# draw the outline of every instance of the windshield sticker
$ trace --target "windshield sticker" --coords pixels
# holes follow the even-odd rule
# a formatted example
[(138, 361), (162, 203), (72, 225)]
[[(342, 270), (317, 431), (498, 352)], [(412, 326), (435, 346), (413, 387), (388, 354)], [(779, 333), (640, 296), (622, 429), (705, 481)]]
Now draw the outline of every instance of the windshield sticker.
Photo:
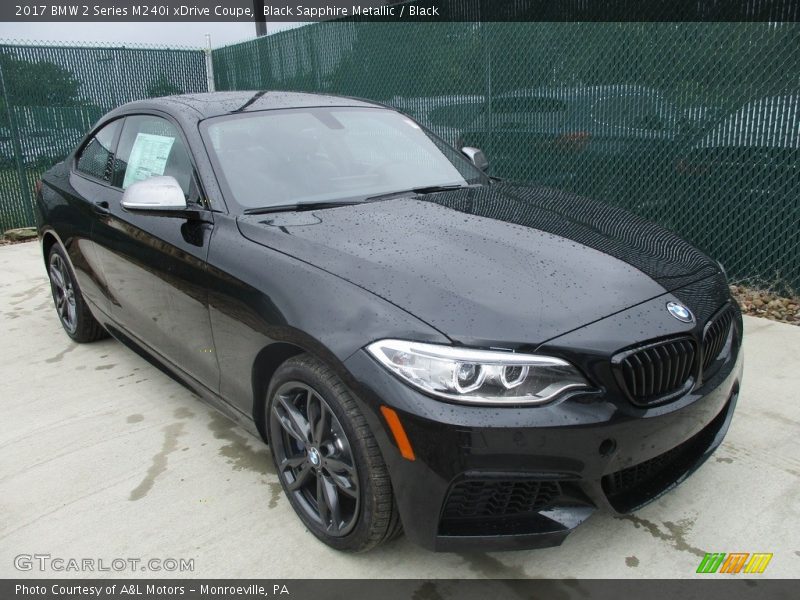
[(174, 137), (143, 133), (138, 133), (133, 145), (127, 167), (123, 183), (123, 189), (134, 183), (156, 176), (163, 175), (170, 152), (175, 140)]

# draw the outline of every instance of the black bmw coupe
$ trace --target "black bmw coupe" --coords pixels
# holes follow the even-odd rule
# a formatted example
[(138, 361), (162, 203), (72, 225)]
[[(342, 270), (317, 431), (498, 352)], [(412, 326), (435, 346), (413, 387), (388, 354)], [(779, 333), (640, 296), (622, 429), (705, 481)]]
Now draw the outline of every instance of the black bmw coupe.
[(597, 509), (631, 512), (676, 486), (706, 460), (726, 434), (736, 404), (742, 371), (742, 321), (719, 264), (667, 230), (616, 208), (558, 190), (507, 183), (486, 176), (486, 158), (476, 148), (453, 149), (406, 115), (384, 106), (350, 98), (282, 92), (237, 92), (178, 96), (129, 103), (105, 115), (70, 156), (43, 175), (36, 197), (42, 249), (60, 322), (73, 341), (90, 342), (109, 334), (148, 357), (269, 443), (281, 484), (298, 516), (316, 537), (338, 550), (363, 551), (404, 532), (417, 543), (434, 550), (527, 548), (556, 545)]

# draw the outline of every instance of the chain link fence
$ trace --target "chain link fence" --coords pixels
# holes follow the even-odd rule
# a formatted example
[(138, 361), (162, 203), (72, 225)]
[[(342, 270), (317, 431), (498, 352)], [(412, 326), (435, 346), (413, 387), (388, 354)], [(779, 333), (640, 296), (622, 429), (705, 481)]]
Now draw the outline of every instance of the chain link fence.
[[(730, 277), (780, 289), (800, 289), (800, 25), (790, 23), (407, 23), (326, 22), (310, 25), (213, 51), (214, 74), (217, 90), (276, 89), (324, 92), (368, 98), (403, 109), (451, 144), (481, 146), (491, 162), (490, 174), (508, 179), (561, 188), (621, 206), (677, 231), (726, 265)], [(204, 55), (201, 50), (17, 45), (0, 45), (0, 228), (32, 224), (31, 189), (41, 172), (68, 152), (94, 120), (110, 108), (133, 99), (207, 89)]]
[(624, 207), (678, 232), (721, 261), (731, 277), (783, 289), (800, 287), (800, 27), (793, 23), (439, 23), (402, 24), (331, 22), (312, 25), (217, 50), (213, 54), (217, 89), (281, 89), (325, 92), (373, 99), (403, 109), (451, 144), (479, 146), (487, 153), (494, 176), (568, 190)]
[(205, 56), (202, 50), (152, 48), (142, 47), (91, 47), (19, 44), (0, 44), (0, 231), (33, 224), (33, 188), (41, 173), (68, 154), (97, 119), (110, 109), (128, 101), (171, 94), (207, 91)]

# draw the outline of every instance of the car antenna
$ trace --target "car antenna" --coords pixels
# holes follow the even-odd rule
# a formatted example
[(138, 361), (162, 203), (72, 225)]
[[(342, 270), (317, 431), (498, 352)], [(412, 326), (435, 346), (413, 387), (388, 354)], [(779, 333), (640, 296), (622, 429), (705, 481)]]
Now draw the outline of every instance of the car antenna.
[(231, 111), (231, 113), (237, 113), (243, 111), (256, 102), (265, 94), (267, 93), (267, 90), (262, 90), (255, 93), (252, 98), (251, 98), (244, 104), (239, 108), (235, 110)]

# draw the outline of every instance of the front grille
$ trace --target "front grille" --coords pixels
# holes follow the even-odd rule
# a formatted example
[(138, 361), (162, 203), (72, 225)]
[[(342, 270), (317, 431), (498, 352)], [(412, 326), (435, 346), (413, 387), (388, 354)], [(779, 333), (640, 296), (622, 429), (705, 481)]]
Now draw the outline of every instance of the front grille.
[(641, 405), (651, 405), (668, 399), (674, 394), (683, 390), (689, 382), (694, 370), (696, 350), (695, 343), (689, 338), (679, 338), (661, 342), (618, 355), (614, 362), (618, 365), (622, 385), (632, 402)]
[(720, 354), (724, 347), (729, 334), (733, 319), (733, 309), (728, 305), (712, 319), (706, 326), (703, 338), (703, 371), (706, 372), (714, 361)]
[(443, 511), (443, 519), (461, 519), (518, 516), (537, 512), (551, 503), (560, 493), (560, 485), (556, 482), (521, 480), (474, 480), (470, 479), (456, 483), (451, 489)]

